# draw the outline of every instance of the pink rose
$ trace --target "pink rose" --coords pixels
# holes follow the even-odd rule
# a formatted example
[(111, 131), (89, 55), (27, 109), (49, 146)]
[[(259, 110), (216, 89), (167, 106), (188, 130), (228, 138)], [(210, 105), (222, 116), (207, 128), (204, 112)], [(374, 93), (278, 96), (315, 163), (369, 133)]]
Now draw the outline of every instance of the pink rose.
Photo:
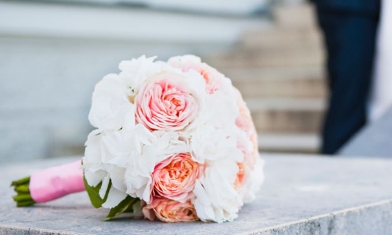
[(237, 118), (236, 123), (237, 126), (244, 131), (245, 131), (250, 141), (252, 142), (253, 148), (251, 152), (247, 151), (243, 151), (244, 153), (245, 161), (251, 166), (256, 163), (255, 162), (258, 157), (259, 157), (258, 146), (258, 140), (257, 133), (252, 120), (250, 117), (244, 116), (243, 117), (242, 115)]
[(146, 206), (142, 209), (144, 216), (148, 219), (152, 221), (155, 219), (155, 215), (160, 220), (164, 222), (189, 222), (198, 220), (197, 214), (195, 209), (193, 205), (189, 200), (183, 203), (176, 201), (164, 198), (155, 198), (152, 203)]
[(193, 121), (197, 114), (198, 110), (198, 104), (194, 96), (184, 77), (179, 74), (167, 72), (165, 72), (149, 79), (144, 83), (136, 96), (135, 101), (136, 110), (135, 113), (137, 122), (142, 124), (151, 130), (177, 131), (185, 128)]
[(253, 170), (253, 167), (256, 163), (257, 159), (261, 156), (259, 156), (258, 143), (258, 137), (256, 132), (254, 132), (250, 137), (251, 140), (253, 144), (253, 148), (252, 152), (249, 156), (245, 156), (245, 160), (249, 161), (248, 162), (248, 166), (249, 164)]
[(171, 157), (170, 157), (159, 163), (155, 166), (154, 171), (152, 175), (153, 182), (152, 183), (152, 195), (155, 196), (162, 197), (183, 202), (187, 200), (189, 194), (193, 191), (195, 184), (196, 180), (199, 178), (203, 171), (203, 165), (193, 161), (189, 153), (180, 153)]
[(201, 62), (201, 58), (191, 55), (187, 55), (183, 56), (180, 56), (169, 59), (168, 63), (173, 66), (182, 69), (182, 71), (187, 72), (190, 70), (193, 70), (199, 73), (204, 79), (206, 83), (206, 89), (209, 94), (213, 94), (215, 91), (220, 89), (223, 85), (224, 80), (225, 76), (214, 68), (205, 63)]
[(251, 114), (239, 91), (236, 88), (235, 90), (237, 94), (237, 105), (239, 109), (240, 113), (240, 114), (236, 119), (236, 123), (237, 127), (238, 127), (245, 132), (251, 142), (252, 142), (253, 148), (251, 151), (246, 151), (246, 150), (239, 147), (243, 152), (244, 154), (244, 169), (248, 168), (253, 169), (254, 164), (255, 164), (258, 157), (259, 157), (258, 146), (258, 138), (256, 129), (252, 119)]
[(239, 163), (237, 163), (239, 169), (236, 176), (236, 181), (235, 179), (234, 185), (235, 189), (241, 188), (244, 184), (247, 172), (245, 169), (245, 166), (243, 162)]
[(253, 168), (251, 164), (254, 164), (252, 154), (253, 154), (253, 150), (249, 150), (244, 146), (238, 143), (237, 148), (241, 150), (244, 155), (244, 160), (241, 162), (237, 162), (238, 170), (234, 184), (234, 188), (237, 190), (241, 189), (245, 184), (245, 183), (249, 176), (252, 169)]
[(239, 110), (240, 114), (236, 119), (236, 123), (237, 127), (238, 127), (246, 132), (248, 136), (249, 136), (256, 132), (251, 115), (250, 111), (249, 110), (240, 93), (236, 88), (235, 91), (237, 95), (237, 106)]
[(236, 126), (238, 127), (246, 133), (249, 138), (256, 140), (256, 148), (257, 146), (257, 132), (252, 119), (251, 114), (245, 102), (242, 97), (240, 92), (236, 89), (234, 89), (236, 94), (237, 94), (237, 106), (239, 110), (240, 115), (236, 118)]

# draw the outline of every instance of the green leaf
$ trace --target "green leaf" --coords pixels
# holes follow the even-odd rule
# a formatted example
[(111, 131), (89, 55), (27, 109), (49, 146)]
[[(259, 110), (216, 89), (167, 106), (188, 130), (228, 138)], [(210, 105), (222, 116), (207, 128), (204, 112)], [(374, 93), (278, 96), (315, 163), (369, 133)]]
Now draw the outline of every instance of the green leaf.
[(128, 195), (128, 196), (115, 207), (111, 209), (109, 213), (105, 219), (105, 221), (111, 220), (112, 219), (125, 212), (133, 212), (133, 205), (139, 201), (140, 201), (140, 199), (134, 198)]
[(110, 180), (109, 183), (109, 184), (104, 198), (102, 199), (99, 194), (99, 191), (102, 185), (102, 182), (100, 182), (97, 186), (93, 187), (88, 184), (86, 178), (84, 177), (83, 176), (85, 188), (87, 192), (90, 199), (91, 204), (96, 208), (98, 208), (102, 207), (102, 203), (103, 204), (106, 202), (108, 195), (110, 189), (112, 184)]
[(142, 202), (143, 201), (139, 200), (133, 205), (132, 210), (133, 208), (132, 215), (132, 216), (137, 217), (143, 217), (142, 206)]

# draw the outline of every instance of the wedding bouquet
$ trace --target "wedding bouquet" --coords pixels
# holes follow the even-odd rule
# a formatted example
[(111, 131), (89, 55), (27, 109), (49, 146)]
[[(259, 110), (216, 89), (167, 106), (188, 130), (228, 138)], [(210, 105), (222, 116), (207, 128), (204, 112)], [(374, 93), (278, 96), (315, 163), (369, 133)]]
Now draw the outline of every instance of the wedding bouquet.
[(86, 190), (94, 207), (110, 208), (107, 220), (128, 211), (132, 217), (142, 217), (152, 220), (156, 218), (165, 222), (192, 221), (198, 220), (219, 222), (230, 221), (236, 218), (241, 207), (255, 199), (255, 195), (263, 181), (263, 162), (259, 157), (256, 131), (249, 111), (238, 90), (232, 86), (231, 80), (193, 55), (172, 57), (166, 62), (158, 61), (144, 56), (119, 63), (120, 73), (107, 75), (96, 85), (92, 98), (92, 105), (89, 115), (89, 121), (96, 129), (90, 133), (86, 142), (85, 155), (82, 160), (68, 165), (51, 168), (12, 183), (17, 194), (13, 199), (21, 206), (28, 206), (37, 203), (47, 202), (71, 193)]

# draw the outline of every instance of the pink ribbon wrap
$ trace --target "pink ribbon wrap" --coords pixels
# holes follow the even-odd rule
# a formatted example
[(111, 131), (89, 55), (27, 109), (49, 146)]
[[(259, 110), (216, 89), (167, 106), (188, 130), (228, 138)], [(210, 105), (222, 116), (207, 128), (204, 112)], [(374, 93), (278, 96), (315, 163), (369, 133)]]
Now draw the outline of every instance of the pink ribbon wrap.
[(64, 165), (49, 168), (39, 172), (32, 174), (30, 180), (30, 193), (33, 200), (38, 203), (42, 203), (54, 200), (69, 194), (84, 191), (85, 189), (83, 177), (83, 171), (81, 167), (81, 160), (76, 161), (76, 162)]

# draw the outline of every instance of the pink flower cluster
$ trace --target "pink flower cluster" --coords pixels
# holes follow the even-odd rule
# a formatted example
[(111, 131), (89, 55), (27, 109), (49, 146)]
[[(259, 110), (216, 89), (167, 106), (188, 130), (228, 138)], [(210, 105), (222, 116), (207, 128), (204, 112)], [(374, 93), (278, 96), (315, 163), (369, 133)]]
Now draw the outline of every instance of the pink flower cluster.
[(89, 117), (91, 124), (98, 128), (89, 137), (86, 143), (86, 153), (83, 160), (86, 180), (92, 187), (101, 182), (106, 191), (109, 179), (112, 183), (107, 202), (103, 205), (110, 208), (115, 206), (128, 195), (142, 200), (141, 210), (145, 218), (152, 220), (157, 219), (166, 222), (193, 221), (197, 220), (221, 222), (230, 221), (236, 218), (243, 204), (254, 200), (255, 195), (263, 181), (262, 161), (259, 157), (257, 142), (257, 134), (249, 111), (238, 90), (233, 87), (230, 80), (215, 69), (203, 62), (196, 56), (188, 55), (170, 58), (168, 62), (154, 62), (152, 58), (141, 57), (130, 61), (123, 61), (120, 65), (121, 73), (108, 75), (97, 85), (93, 95), (93, 102)]
[(189, 153), (180, 153), (159, 163), (155, 166), (153, 174), (152, 193), (152, 199), (150, 204), (143, 208), (143, 212), (146, 218), (152, 220), (155, 218), (153, 213), (147, 210), (153, 210), (158, 218), (162, 221), (168, 222), (187, 221), (194, 221), (198, 219), (196, 212), (191, 202), (189, 197), (193, 190), (197, 179), (198, 179), (203, 172), (203, 165), (192, 160)]

